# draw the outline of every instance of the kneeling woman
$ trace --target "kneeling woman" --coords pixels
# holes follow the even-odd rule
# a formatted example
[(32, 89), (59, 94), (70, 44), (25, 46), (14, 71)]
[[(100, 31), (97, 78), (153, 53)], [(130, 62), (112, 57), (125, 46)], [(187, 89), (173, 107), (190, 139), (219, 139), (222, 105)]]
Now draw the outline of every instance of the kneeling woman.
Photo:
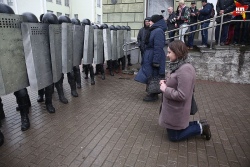
[(190, 114), (192, 97), (195, 84), (195, 70), (193, 66), (185, 61), (187, 60), (188, 52), (186, 45), (180, 40), (177, 40), (170, 43), (168, 47), (168, 51), (167, 56), (170, 60), (170, 71), (167, 75), (166, 80), (160, 80), (160, 88), (163, 93), (163, 100), (159, 120), (160, 125), (167, 129), (168, 136), (171, 141), (177, 141), (184, 140), (192, 136), (200, 135), (205, 136), (206, 140), (210, 140), (211, 136), (210, 127), (206, 120), (198, 121), (193, 121), (189, 122), (189, 118)]

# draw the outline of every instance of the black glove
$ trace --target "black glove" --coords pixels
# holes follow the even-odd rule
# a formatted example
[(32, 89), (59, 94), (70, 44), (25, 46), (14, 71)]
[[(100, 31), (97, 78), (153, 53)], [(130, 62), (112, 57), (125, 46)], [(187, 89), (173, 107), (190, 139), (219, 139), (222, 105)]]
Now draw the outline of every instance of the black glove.
[(160, 66), (160, 64), (158, 63), (153, 63), (152, 66), (156, 68), (159, 68)]

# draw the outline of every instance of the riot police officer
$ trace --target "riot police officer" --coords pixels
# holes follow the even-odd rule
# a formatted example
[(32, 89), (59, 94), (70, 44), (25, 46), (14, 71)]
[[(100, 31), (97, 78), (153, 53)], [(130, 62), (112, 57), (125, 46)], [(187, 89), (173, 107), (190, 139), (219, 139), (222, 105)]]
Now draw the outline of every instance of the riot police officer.
[[(127, 59), (128, 61), (127, 66), (132, 66), (131, 61), (131, 56), (130, 51), (127, 55)], [(130, 26), (127, 26), (125, 27), (127, 31), (131, 31), (131, 30)], [(129, 40), (128, 42), (130, 42)]]
[[(94, 70), (92, 64), (83, 64), (82, 66), (83, 70), (85, 73), (85, 79), (88, 79), (88, 72), (90, 72), (91, 84), (91, 85), (95, 85), (94, 74)], [(90, 27), (91, 23), (89, 19), (85, 19), (82, 21), (82, 25), (86, 26), (84, 25), (89, 25)]]
[[(76, 90), (76, 84), (74, 72), (72, 67), (72, 69), (70, 73), (69, 71), (67, 74), (68, 82), (70, 86), (71, 90), (71, 95), (74, 97), (78, 97), (78, 94)], [(61, 17), (60, 15), (58, 19), (59, 23), (59, 24), (66, 23), (71, 23), (71, 20), (66, 16), (61, 15)], [(64, 78), (64, 75), (62, 75), (62, 78)]]
[[(60, 102), (64, 103), (65, 104), (69, 103), (67, 102), (69, 101), (65, 98), (63, 90), (63, 73), (61, 77), (61, 78), (58, 82), (54, 83), (54, 87), (55, 86), (58, 93), (59, 98)], [(59, 24), (59, 22), (57, 16), (52, 13), (49, 12), (45, 14), (42, 16), (41, 14), (40, 19), (42, 19), (42, 23), (53, 24)], [(37, 101), (43, 101), (43, 98), (44, 91), (41, 91), (39, 94), (38, 92), (39, 96)], [(53, 86), (52, 93), (53, 93), (54, 88)], [(41, 96), (42, 98), (40, 98)]]
[[(104, 63), (104, 49), (103, 52), (103, 56), (102, 54), (103, 60), (103, 62), (99, 64), (96, 64), (96, 70), (95, 75), (98, 75), (100, 71), (102, 80), (105, 80)], [(103, 27), (104, 26), (93, 25), (93, 28), (96, 29), (101, 29), (102, 31)]]
[[(46, 108), (49, 113), (55, 113), (55, 108), (53, 107), (52, 100), (53, 88), (54, 90), (53, 84), (52, 84), (48, 86), (43, 89), (39, 90), (38, 93), (38, 97), (37, 102), (42, 102), (44, 101), (43, 97), (45, 93), (45, 100)], [(37, 18), (34, 14), (27, 12), (22, 14), (25, 19), (23, 19), (27, 22), (32, 23), (38, 23), (38, 19)]]
[[(126, 62), (125, 55), (121, 56), (123, 57), (118, 58), (118, 68), (119, 68), (121, 64), (122, 70), (125, 70), (125, 66)], [(117, 25), (116, 28), (118, 31), (121, 30), (126, 30), (125, 26), (121, 26)]]
[[(73, 69), (75, 77), (75, 81), (77, 85), (77, 89), (78, 87), (80, 90), (81, 86), (81, 75), (79, 66), (73, 66)], [(72, 18), (74, 19), (71, 19), (72, 24), (77, 25), (81, 25), (80, 20), (78, 19)]]
[[(30, 104), (28, 92), (26, 88), (24, 88), (20, 90), (14, 92), (15, 97), (16, 95), (16, 100), (18, 105), (19, 111), (20, 109), (21, 121), (21, 130), (24, 131), (28, 129), (29, 129), (30, 125), (29, 118), (28, 116)], [(13, 10), (7, 5), (0, 3), (0, 13), (13, 14), (15, 14)], [(0, 53), (1, 55), (1, 51)], [(3, 113), (3, 110), (2, 111)]]

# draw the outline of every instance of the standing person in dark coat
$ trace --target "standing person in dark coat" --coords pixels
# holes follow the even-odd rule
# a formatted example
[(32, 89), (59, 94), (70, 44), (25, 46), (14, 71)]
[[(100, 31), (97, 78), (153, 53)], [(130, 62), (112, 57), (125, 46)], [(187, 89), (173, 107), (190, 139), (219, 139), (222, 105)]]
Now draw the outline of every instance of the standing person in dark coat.
[[(145, 52), (143, 56), (143, 64), (135, 78), (136, 81), (146, 84), (148, 84), (148, 79), (151, 77), (155, 77), (157, 76), (161, 78), (164, 78), (165, 74), (165, 66), (166, 60), (165, 53), (163, 49), (165, 45), (165, 32), (167, 28), (167, 26), (164, 20), (162, 15), (153, 15), (150, 20), (150, 28), (145, 40), (146, 47)], [(148, 94), (143, 100), (148, 102), (149, 101), (156, 101), (158, 98), (158, 94)]]
[[(235, 10), (235, 5), (234, 0), (218, 0), (216, 6), (217, 16), (229, 13)], [(224, 46), (227, 38), (227, 36), (229, 27), (229, 23), (225, 23), (227, 24), (223, 24), (222, 27), (220, 42), (220, 45)], [(218, 44), (220, 31), (220, 23), (221, 19), (220, 17), (216, 19), (217, 24), (215, 31), (215, 36), (216, 44)], [(231, 15), (227, 15), (223, 17), (223, 22), (226, 22), (231, 20), (232, 16)]]
[[(196, 7), (196, 3), (194, 0), (192, 3), (191, 1), (190, 14), (190, 24), (192, 24), (197, 23), (198, 17), (198, 11)], [(195, 32), (194, 32), (190, 34), (189, 33), (188, 44), (188, 49), (193, 49), (193, 44)], [(190, 32), (195, 31), (197, 28), (197, 24), (195, 25), (190, 26)]]
[(208, 29), (204, 29), (208, 27), (210, 23), (210, 20), (207, 19), (210, 19), (211, 14), (212, 10), (212, 5), (209, 3), (207, 3), (207, 0), (202, 0), (202, 4), (203, 8), (199, 9), (199, 15), (198, 19), (201, 21), (208, 20), (208, 21), (201, 23), (201, 29), (203, 29), (205, 30), (201, 30), (202, 40), (202, 44), (197, 47), (207, 47), (208, 43)]
[(175, 32), (177, 31), (171, 31), (172, 30), (176, 29), (177, 24), (176, 23), (176, 15), (174, 11), (173, 13), (173, 7), (169, 7), (168, 10), (169, 16), (167, 20), (167, 25), (168, 31), (170, 31), (168, 34), (170, 39), (169, 40), (170, 42), (174, 41), (174, 38), (170, 38), (173, 37), (175, 36)]
[(145, 49), (145, 42), (146, 34), (148, 33), (150, 26), (149, 28), (150, 17), (146, 17), (144, 20), (144, 27), (142, 27), (139, 31), (137, 38), (138, 46), (140, 49), (141, 55), (143, 58), (143, 56)]

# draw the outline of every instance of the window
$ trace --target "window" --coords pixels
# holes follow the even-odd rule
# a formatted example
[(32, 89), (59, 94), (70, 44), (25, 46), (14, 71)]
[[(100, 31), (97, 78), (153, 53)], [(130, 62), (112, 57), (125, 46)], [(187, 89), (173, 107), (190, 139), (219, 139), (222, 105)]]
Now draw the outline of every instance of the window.
[(7, 0), (7, 4), (10, 6), (13, 6), (13, 0)]
[(65, 0), (65, 6), (69, 6), (69, 0)]
[(47, 0), (47, 2), (52, 2), (52, 0)]
[(101, 0), (97, 0), (97, 7), (101, 7)]
[(78, 14), (74, 14), (75, 19), (78, 19)]
[(63, 14), (61, 12), (57, 12), (57, 17), (61, 16)]
[(61, 4), (61, 0), (56, 0), (56, 4), (62, 5)]
[(70, 18), (70, 14), (66, 14), (64, 15)]
[(48, 11), (47, 12), (52, 13), (54, 12), (50, 10), (46, 10)]
[(100, 24), (101, 22), (101, 15), (97, 14), (97, 24)]

